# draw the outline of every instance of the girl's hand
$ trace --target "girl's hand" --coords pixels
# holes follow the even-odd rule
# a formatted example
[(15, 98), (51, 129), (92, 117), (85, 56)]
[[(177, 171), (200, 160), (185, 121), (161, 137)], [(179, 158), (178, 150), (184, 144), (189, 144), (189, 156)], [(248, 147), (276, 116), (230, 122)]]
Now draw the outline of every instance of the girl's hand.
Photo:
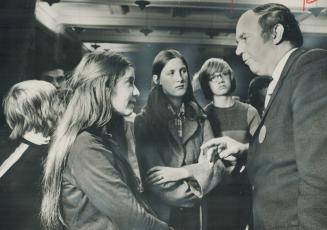
[(189, 177), (190, 177), (189, 172), (185, 169), (181, 167), (182, 168), (177, 168), (160, 166), (156, 166), (148, 170), (146, 178), (146, 183), (153, 184), (161, 184), (169, 182), (173, 182), (185, 179)]
[(211, 146), (213, 147), (204, 148), (206, 149), (201, 149), (200, 154), (198, 158), (198, 162), (200, 163), (207, 162), (215, 162), (216, 158), (217, 155), (218, 157), (218, 150), (217, 146)]

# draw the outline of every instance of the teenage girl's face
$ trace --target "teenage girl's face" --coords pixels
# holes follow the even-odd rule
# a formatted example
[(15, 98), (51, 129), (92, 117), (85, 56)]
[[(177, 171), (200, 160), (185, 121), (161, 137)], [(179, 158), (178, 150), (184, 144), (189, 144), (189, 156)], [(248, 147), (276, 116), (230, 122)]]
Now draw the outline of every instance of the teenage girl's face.
[(163, 91), (167, 96), (176, 97), (183, 97), (185, 94), (187, 90), (188, 84), (188, 75), (186, 66), (180, 58), (174, 58), (167, 62), (165, 66), (162, 70), (159, 79), (159, 83), (162, 87)]
[(111, 103), (114, 111), (119, 114), (125, 116), (132, 114), (134, 107), (136, 103), (136, 97), (140, 95), (140, 94), (134, 83), (135, 79), (134, 68), (129, 67), (131, 68), (128, 68), (124, 76), (120, 77), (117, 81), (117, 82), (112, 91), (111, 98)]
[(222, 72), (216, 72), (211, 75), (208, 80), (209, 82), (209, 86), (213, 95), (220, 96), (224, 96), (229, 95), (231, 88), (231, 75), (228, 71), (224, 71)]

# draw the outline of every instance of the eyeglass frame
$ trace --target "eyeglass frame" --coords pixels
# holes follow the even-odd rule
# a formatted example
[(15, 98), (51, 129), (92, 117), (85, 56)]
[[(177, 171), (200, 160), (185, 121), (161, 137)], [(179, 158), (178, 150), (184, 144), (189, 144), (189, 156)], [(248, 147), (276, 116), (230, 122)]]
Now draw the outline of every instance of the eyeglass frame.
[(216, 72), (212, 74), (208, 77), (209, 82), (218, 82), (218, 80), (219, 76), (222, 80), (226, 80), (227, 75), (228, 76), (230, 81), (231, 79), (231, 74), (229, 72), (225, 71), (223, 72)]

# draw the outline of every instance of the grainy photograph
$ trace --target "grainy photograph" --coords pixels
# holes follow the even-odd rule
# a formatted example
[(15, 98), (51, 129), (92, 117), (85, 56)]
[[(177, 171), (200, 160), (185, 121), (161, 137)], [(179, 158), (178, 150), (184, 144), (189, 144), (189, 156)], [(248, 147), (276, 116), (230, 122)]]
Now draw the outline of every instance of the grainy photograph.
[(327, 86), (327, 0), (166, 0), (2, 0), (0, 4), (0, 96), (1, 102), (0, 125), (0, 230), (260, 230), (285, 229), (322, 230), (327, 229)]

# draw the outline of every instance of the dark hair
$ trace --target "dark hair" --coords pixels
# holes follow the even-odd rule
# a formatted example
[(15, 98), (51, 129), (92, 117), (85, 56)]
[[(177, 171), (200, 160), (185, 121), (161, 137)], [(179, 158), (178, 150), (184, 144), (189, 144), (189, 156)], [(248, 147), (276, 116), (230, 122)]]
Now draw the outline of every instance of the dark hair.
[(209, 83), (209, 77), (213, 74), (217, 72), (222, 72), (227, 70), (227, 71), (230, 75), (231, 84), (231, 88), (229, 92), (230, 93), (234, 91), (236, 87), (236, 81), (233, 75), (233, 72), (230, 66), (227, 62), (222, 59), (218, 58), (211, 58), (207, 60), (206, 60), (198, 73), (199, 82), (204, 95), (206, 99), (211, 100), (213, 99), (213, 94), (210, 88)]
[(302, 33), (296, 20), (294, 16), (290, 11), (290, 9), (283, 5), (274, 3), (268, 3), (270, 4), (265, 4), (257, 7), (253, 9), (253, 12), (259, 15), (259, 23), (262, 29), (262, 36), (266, 41), (270, 37), (273, 31), (274, 27), (278, 24), (283, 25), (284, 29), (282, 40), (284, 41), (288, 41), (295, 47), (301, 47), (303, 43), (303, 38)]
[(194, 100), (193, 91), (190, 78), (189, 69), (187, 63), (185, 59), (179, 51), (172, 49), (168, 49), (170, 50), (163, 50), (158, 53), (154, 59), (152, 66), (152, 75), (157, 75), (159, 79), (160, 78), (161, 73), (166, 64), (171, 60), (175, 58), (179, 58), (183, 62), (186, 67), (188, 76), (188, 83), (187, 90), (184, 96), (183, 97), (183, 102), (186, 103), (191, 102), (189, 101)]

